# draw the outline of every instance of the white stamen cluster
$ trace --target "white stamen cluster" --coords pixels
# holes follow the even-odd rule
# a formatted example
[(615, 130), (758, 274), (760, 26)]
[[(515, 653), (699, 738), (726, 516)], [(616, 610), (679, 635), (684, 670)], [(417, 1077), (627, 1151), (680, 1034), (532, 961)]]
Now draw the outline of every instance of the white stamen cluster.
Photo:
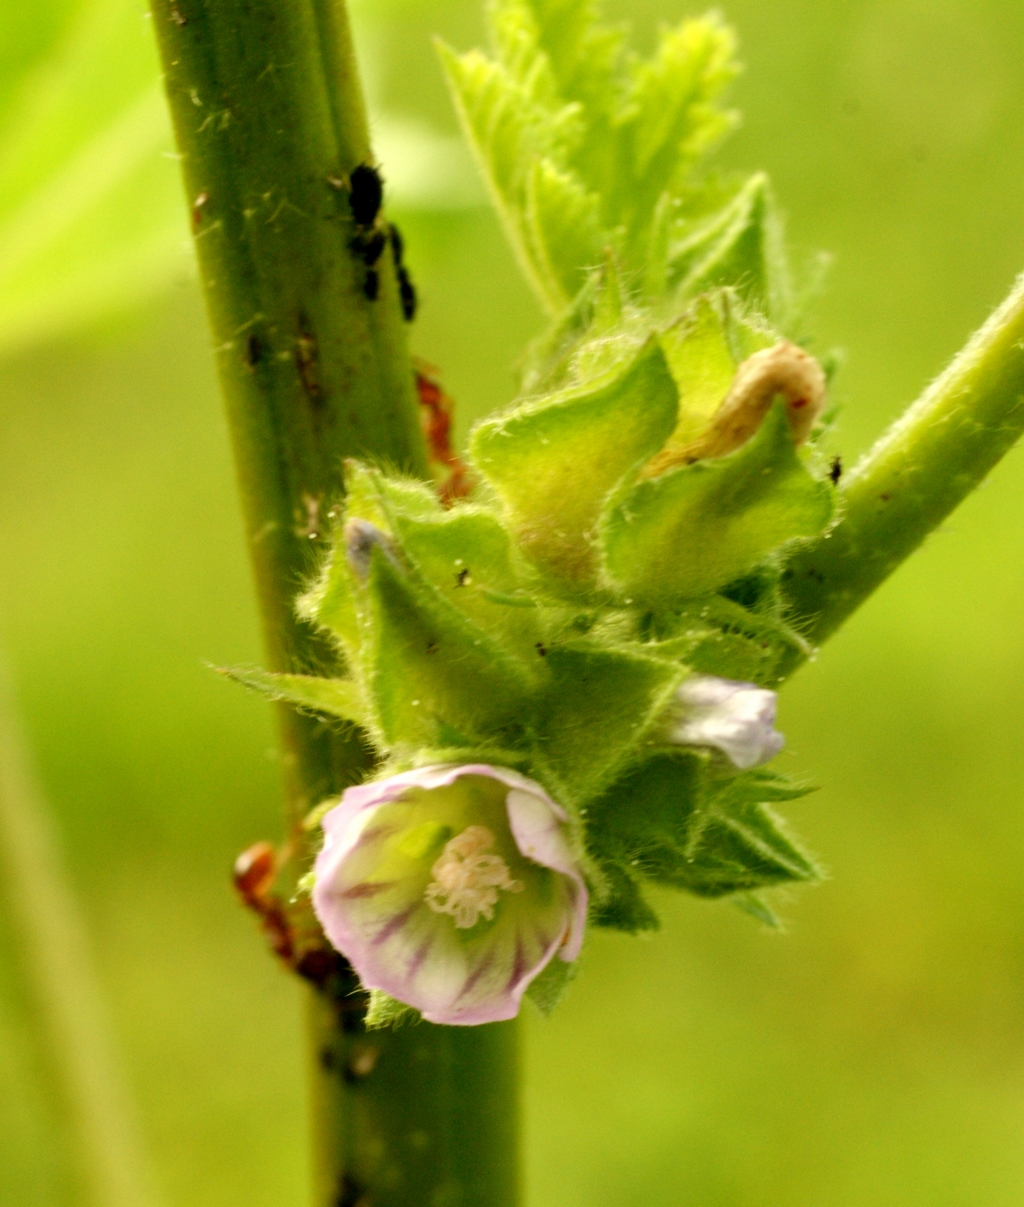
[(526, 886), (520, 881), (511, 879), (507, 865), (501, 856), (490, 852), (495, 843), (494, 834), (484, 826), (472, 825), (448, 842), (430, 870), (434, 878), (425, 891), (426, 902), (433, 911), (453, 916), (456, 928), (465, 929), (472, 928), (482, 915), (488, 921), (492, 919), (500, 890), (519, 893)]

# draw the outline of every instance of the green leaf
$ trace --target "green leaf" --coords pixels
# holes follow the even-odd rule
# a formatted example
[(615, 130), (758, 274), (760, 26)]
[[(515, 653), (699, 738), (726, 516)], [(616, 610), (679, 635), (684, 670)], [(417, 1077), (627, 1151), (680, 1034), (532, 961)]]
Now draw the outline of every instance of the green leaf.
[(530, 51), (512, 66), (519, 68), (517, 79), (503, 64), (495, 63), (476, 51), (460, 56), (439, 43), (439, 51), (462, 128), (474, 152), (505, 231), (525, 275), (550, 313), (557, 313), (564, 304), (561, 290), (552, 290), (552, 280), (538, 269), (528, 240), (524, 218), (526, 182), (535, 160), (572, 144), (578, 137), (578, 107), (559, 104), (545, 56)]
[(737, 578), (789, 542), (820, 535), (833, 516), (834, 494), (828, 482), (815, 479), (808, 471), (802, 455), (793, 446), (783, 404), (777, 403), (749, 443), (726, 456), (671, 470), (622, 491), (602, 520), (601, 534), (607, 577), (624, 595), (657, 603), (709, 593)]
[(634, 65), (632, 85), (626, 104), (629, 117), (624, 124), (630, 146), (630, 175), (623, 187), (623, 210), (634, 210), (634, 227), (649, 217), (660, 194), (678, 180), (684, 170), (735, 124), (735, 116), (719, 110), (713, 103), (736, 74), (734, 34), (715, 17), (684, 21), (674, 28), (661, 29), (655, 55), (650, 61), (639, 61)]
[(443, 47), (441, 53), (456, 107), (520, 265), (547, 311), (555, 318), (576, 294), (604, 246), (621, 253), (630, 278), (660, 293), (672, 221), (691, 215), (695, 190), (689, 175), (696, 160), (734, 124), (734, 117), (718, 108), (717, 97), (735, 73), (733, 35), (716, 17), (688, 21), (662, 32), (654, 58), (644, 61), (624, 53), (622, 29), (598, 25), (590, 0), (495, 0), (489, 11), (495, 60), (475, 52), (460, 57)]
[(559, 170), (550, 159), (540, 159), (532, 164), (527, 183), (523, 220), (531, 244), (531, 257), (543, 277), (550, 296), (559, 299), (560, 310), (580, 291), (589, 272), (600, 260), (602, 237), (599, 221), (600, 197), (588, 191), (575, 174)]
[(651, 340), (622, 372), (603, 384), (574, 389), (525, 405), (507, 415), (481, 424), (472, 436), (471, 449), (475, 464), (500, 495), (524, 551), (543, 568), (564, 579), (585, 578), (596, 571), (592, 540), (606, 495), (625, 474), (642, 464), (659, 449), (677, 424), (677, 393), (663, 353), (655, 340)]
[(687, 671), (677, 664), (628, 651), (581, 645), (552, 646), (545, 659), (551, 678), (547, 700), (538, 713), (538, 756), (563, 785), (563, 798), (581, 803), (599, 791), (646, 738), (669, 704), (675, 690)]
[(671, 248), (668, 280), (675, 283), (675, 296), (681, 300), (718, 286), (732, 286), (748, 301), (782, 328), (788, 324), (792, 302), (792, 293), (781, 225), (767, 177), (757, 173), (742, 187), (729, 205), (701, 223)]
[(332, 679), (300, 674), (273, 673), (257, 668), (217, 668), (220, 674), (272, 700), (291, 704), (302, 710), (336, 717), (363, 727), (368, 726), (369, 720), (361, 691), (354, 681), (347, 679)]
[[(32, 43), (16, 36), (6, 46), (0, 114), (0, 349), (10, 347), (131, 302), (168, 283), (175, 273), (192, 272), (181, 189), (151, 31), (133, 0), (94, 0), (78, 6), (28, 5), (32, 23), (47, 33), (20, 62), (10, 60), (20, 42), (23, 55)], [(17, 29), (22, 0), (10, 0), (4, 15)]]

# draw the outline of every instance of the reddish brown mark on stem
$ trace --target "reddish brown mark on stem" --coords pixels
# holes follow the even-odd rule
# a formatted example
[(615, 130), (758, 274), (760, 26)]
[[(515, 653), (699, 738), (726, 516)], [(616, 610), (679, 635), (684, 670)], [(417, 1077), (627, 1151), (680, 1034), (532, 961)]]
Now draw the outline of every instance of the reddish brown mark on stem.
[(440, 468), (442, 476), (438, 489), (442, 502), (449, 506), (454, 500), (469, 495), (473, 485), (471, 474), (465, 463), (451, 445), (451, 431), (455, 403), (444, 391), (437, 377), (438, 369), (416, 358), (414, 367), (417, 395), (421, 409), (421, 419), (430, 461)]
[(269, 842), (261, 841), (243, 851), (236, 860), (233, 872), (234, 885), (244, 904), (258, 916), (271, 949), (288, 968), (321, 989), (333, 978), (348, 971), (343, 957), (327, 944), (319, 927), (312, 918), (307, 905), (285, 901), (274, 889), (279, 871), (285, 861)]

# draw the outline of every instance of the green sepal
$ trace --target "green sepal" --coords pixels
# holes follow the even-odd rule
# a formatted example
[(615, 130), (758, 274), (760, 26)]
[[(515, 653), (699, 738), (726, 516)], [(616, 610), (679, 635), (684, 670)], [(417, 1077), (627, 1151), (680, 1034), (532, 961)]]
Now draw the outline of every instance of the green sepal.
[(617, 864), (608, 863), (602, 867), (607, 889), (601, 897), (592, 901), (589, 918), (593, 925), (635, 935), (660, 930), (660, 920), (648, 903), (637, 880)]
[(524, 552), (551, 575), (567, 580), (592, 578), (596, 568), (592, 541), (605, 497), (623, 476), (657, 453), (677, 424), (678, 394), (659, 344), (652, 338), (623, 370), (602, 384), (569, 390), (523, 406), (502, 417), (482, 423), (476, 430), (470, 444), (474, 462), (501, 498)]
[(759, 893), (738, 893), (731, 898), (732, 904), (770, 929), (778, 931), (783, 929), (783, 923), (775, 912)]
[(666, 748), (656, 751), (610, 786), (588, 810), (588, 831), (591, 850), (611, 888), (610, 901), (597, 912), (602, 925), (620, 925), (613, 920), (630, 906), (629, 883), (644, 878), (709, 897), (752, 891), (787, 882), (816, 880), (820, 873), (764, 802), (796, 799), (813, 789), (760, 769), (725, 776), (710, 753), (692, 748)]
[(581, 803), (598, 793), (648, 737), (671, 701), (674, 692), (688, 671), (682, 665), (624, 649), (611, 649), (583, 644), (552, 646), (544, 659), (551, 678), (546, 699), (538, 708), (535, 740), (538, 760), (562, 786), (560, 799)]
[(393, 519), (396, 515), (424, 519), (444, 515), (444, 510), (433, 487), (425, 482), (387, 472), (352, 459), (345, 463), (345, 484), (346, 494), (345, 519), (356, 517), (368, 520), (386, 532), (391, 533)]
[[(708, 786), (710, 757), (706, 752), (690, 748), (671, 748), (652, 753), (607, 788), (598, 800), (588, 807), (588, 835), (593, 855), (602, 867), (620, 868), (620, 875), (632, 880), (646, 872), (646, 858), (652, 850), (679, 853), (687, 851), (702, 815)], [(617, 878), (612, 876), (613, 889)]]
[(529, 985), (525, 994), (545, 1017), (550, 1015), (563, 996), (569, 984), (574, 978), (576, 971), (576, 962), (566, 962), (556, 955)]
[(349, 519), (356, 518), (370, 522), (386, 535), (392, 535), (394, 512), (411, 517), (433, 517), (444, 512), (434, 492), (425, 484), (405, 478), (387, 476), (381, 471), (352, 459), (345, 462), (345, 481), (346, 499), (344, 511), (334, 524), (332, 548), (319, 573), (307, 591), (297, 599), (296, 610), (299, 616), (327, 630), (341, 646), (350, 662), (356, 662), (362, 640), (358, 587), (346, 557), (344, 526)]
[(393, 515), (393, 527), (405, 557), (446, 602), (486, 633), (505, 644), (526, 660), (537, 661), (537, 644), (542, 639), (543, 629), (535, 599), (527, 592), (508, 531), (491, 511), (464, 506), (424, 519)]
[(703, 433), (728, 392), (739, 364), (752, 354), (777, 343), (780, 337), (761, 323), (745, 316), (739, 299), (734, 290), (721, 289), (697, 298), (684, 315), (661, 334), (661, 344), (680, 395), (679, 422), (667, 444), (667, 448), (685, 445)]
[(420, 1013), (414, 1008), (396, 1000), (380, 990), (370, 990), (367, 1011), (363, 1022), (364, 1028), (368, 1031), (381, 1030), (419, 1021), (421, 1017)]
[(755, 436), (732, 454), (669, 470), (620, 492), (600, 522), (605, 571), (610, 584), (625, 596), (657, 604), (708, 594), (736, 579), (787, 542), (820, 536), (832, 518), (835, 506), (833, 489), (827, 481), (815, 479), (805, 465), (804, 456), (793, 445), (783, 403), (776, 403)]
[(753, 611), (721, 595), (712, 595), (686, 608), (659, 613), (657, 619), (659, 640), (651, 644), (657, 656), (681, 660), (694, 672), (770, 686), (778, 682), (778, 668), (785, 659), (795, 654), (806, 657), (812, 652), (811, 647), (797, 632), (773, 614)]
[(339, 528), (335, 534), (335, 542), (317, 577), (303, 594), (296, 599), (295, 610), (299, 617), (327, 631), (344, 652), (346, 660), (351, 664), (358, 657), (360, 634), (358, 611), (353, 593), (349, 570), (345, 562), (345, 549)]
[(503, 732), (519, 719), (533, 685), (524, 665), (501, 644), (473, 624), (455, 607), (375, 548), (366, 590), (369, 602), (364, 673), (375, 702), (385, 740), (391, 745), (414, 747), (471, 744), (472, 740)]
[(685, 889), (699, 896), (716, 897), (739, 892), (748, 892), (789, 882), (820, 880), (820, 871), (787, 833), (781, 820), (764, 804), (755, 801), (715, 803), (707, 812), (685, 851), (663, 848), (648, 853), (644, 860), (644, 874), (654, 881)]
[(297, 674), (273, 673), (257, 668), (217, 668), (218, 673), (274, 701), (288, 703), (301, 710), (335, 717), (365, 728), (371, 723), (359, 685), (350, 679), (336, 679)]
[(795, 781), (787, 777), (763, 768), (756, 768), (730, 780), (722, 791), (720, 799), (728, 806), (755, 803), (767, 804), (782, 803), (800, 799), (817, 791), (817, 786), (810, 783)]

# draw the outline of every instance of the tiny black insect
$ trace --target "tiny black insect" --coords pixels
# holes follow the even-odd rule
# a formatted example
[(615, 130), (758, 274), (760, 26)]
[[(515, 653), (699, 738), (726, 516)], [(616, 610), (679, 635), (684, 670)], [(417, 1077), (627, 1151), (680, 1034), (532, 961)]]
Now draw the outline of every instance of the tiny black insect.
[(382, 231), (374, 230), (369, 234), (359, 233), (351, 240), (349, 247), (360, 258), (367, 267), (372, 267), (377, 264), (386, 245), (386, 236)]
[(836, 456), (831, 459), (829, 473), (829, 477), (833, 485), (837, 485), (842, 475), (843, 470), (840, 456)]
[(367, 1201), (365, 1194), (365, 1188), (347, 1174), (344, 1174), (336, 1200), (336, 1207), (358, 1207), (358, 1205)]
[(361, 164), (354, 169), (350, 176), (350, 205), (355, 222), (362, 226), (369, 226), (373, 224), (380, 210), (383, 198), (383, 184), (380, 174), (371, 165)]
[(395, 224), (389, 224), (389, 234), (392, 247), (394, 261), (397, 268), (402, 266), (404, 251), (404, 241), (399, 230)]
[(262, 342), (258, 335), (251, 334), (247, 337), (246, 344), (246, 359), (248, 364), (253, 367), (259, 363), (263, 359), (264, 353), (264, 347)]
[(462, 587), (466, 586), (470, 573), (469, 568), (464, 568), (456, 573), (456, 587)]
[(537, 651), (539, 656), (544, 657), (547, 655), (548, 651), (547, 647), (541, 642), (535, 643), (535, 648)]
[(363, 291), (367, 300), (373, 301), (377, 299), (379, 291), (379, 275), (375, 269), (369, 269), (365, 275), (363, 286)]
[(398, 266), (397, 273), (402, 310), (405, 320), (411, 322), (415, 316), (417, 305), (417, 295), (407, 270), (402, 266)]

